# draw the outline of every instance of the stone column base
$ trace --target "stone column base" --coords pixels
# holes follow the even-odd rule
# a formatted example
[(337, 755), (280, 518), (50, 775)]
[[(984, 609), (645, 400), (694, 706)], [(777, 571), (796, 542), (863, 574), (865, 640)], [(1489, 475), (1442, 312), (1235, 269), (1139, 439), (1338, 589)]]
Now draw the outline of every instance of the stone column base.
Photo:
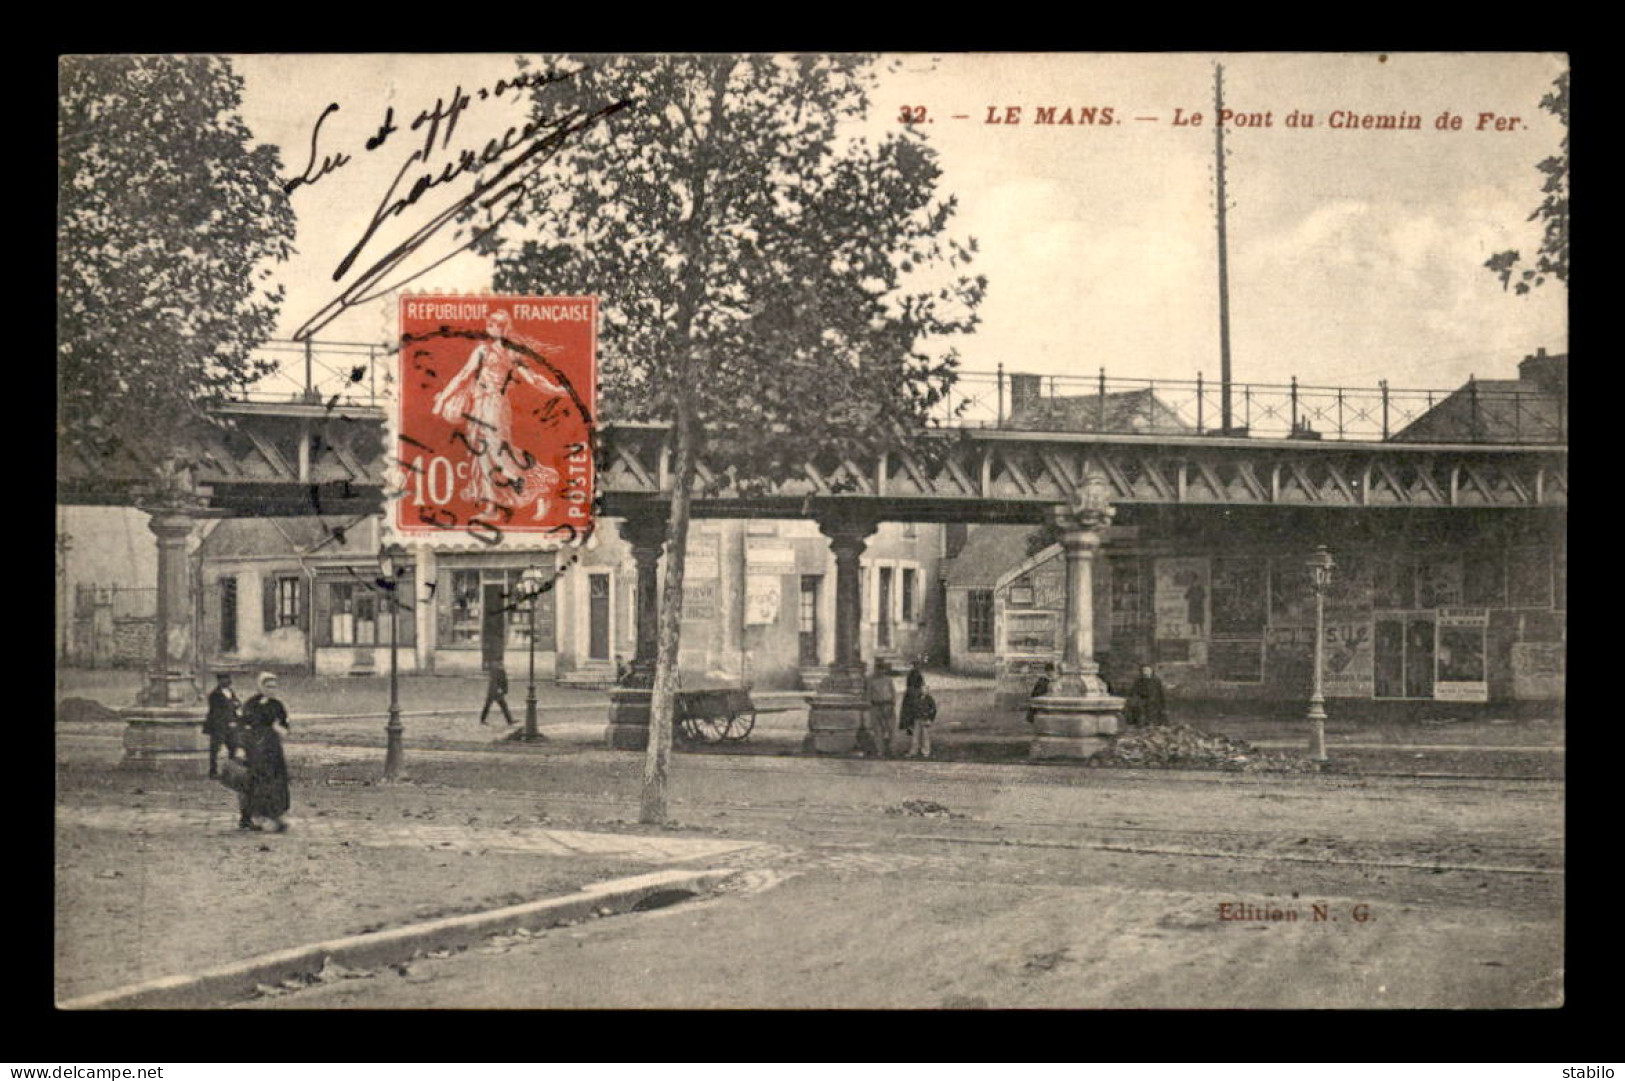
[(133, 706), (118, 711), (127, 722), (123, 740), (125, 750), (119, 768), (123, 770), (186, 776), (206, 777), (208, 772), (208, 738), (200, 730), (207, 713), (204, 709), (152, 706)]
[(609, 722), (605, 731), (605, 746), (611, 749), (643, 750), (647, 748), (649, 736), (652, 692), (647, 689), (617, 687), (610, 692)]
[(1104, 695), (1064, 697), (1046, 695), (1031, 700), (1036, 732), (1029, 754), (1030, 759), (1083, 759), (1103, 749), (1118, 731), (1125, 699)]
[(857, 732), (867, 718), (870, 708), (866, 699), (856, 696), (832, 694), (816, 694), (810, 699), (808, 721), (809, 733), (803, 745), (803, 749), (822, 754), (843, 754), (853, 752), (857, 747)]

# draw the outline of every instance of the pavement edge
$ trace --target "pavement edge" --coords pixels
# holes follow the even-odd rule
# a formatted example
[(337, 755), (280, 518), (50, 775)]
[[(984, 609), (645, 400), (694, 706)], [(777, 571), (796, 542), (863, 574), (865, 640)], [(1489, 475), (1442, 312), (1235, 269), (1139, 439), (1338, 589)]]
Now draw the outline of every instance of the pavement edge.
[(590, 885), (572, 894), (485, 911), (444, 918), (368, 934), (349, 936), (272, 952), (197, 973), (180, 974), (57, 1002), (59, 1010), (212, 1008), (249, 996), (257, 984), (276, 984), (286, 979), (314, 976), (328, 959), (350, 968), (369, 968), (409, 959), (413, 950), (430, 943), (440, 947), (471, 945), (490, 935), (522, 928), (533, 929), (562, 920), (586, 918), (599, 909), (610, 908), (616, 915), (630, 911), (647, 896), (673, 890), (708, 891), (737, 872), (731, 869), (689, 871), (669, 869)]

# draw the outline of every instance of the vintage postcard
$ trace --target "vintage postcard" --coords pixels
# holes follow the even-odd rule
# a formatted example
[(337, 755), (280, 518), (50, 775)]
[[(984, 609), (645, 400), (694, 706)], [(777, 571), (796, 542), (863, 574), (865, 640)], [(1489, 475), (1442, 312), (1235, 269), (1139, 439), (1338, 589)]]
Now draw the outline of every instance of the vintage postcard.
[(1190, 53), (76, 55), (59, 58), (55, 1004), (64, 1009), (746, 1008), (1543, 1009), (1564, 1005), (1569, 58), (1549, 53)]

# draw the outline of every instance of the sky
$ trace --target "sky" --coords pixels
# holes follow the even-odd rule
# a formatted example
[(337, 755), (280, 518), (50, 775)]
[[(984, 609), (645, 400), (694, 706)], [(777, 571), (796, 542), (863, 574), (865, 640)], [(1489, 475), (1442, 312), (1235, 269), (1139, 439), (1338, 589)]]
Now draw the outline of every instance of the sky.
[[(1537, 104), (1567, 60), (1552, 54), (1142, 54), (913, 54), (881, 58), (867, 135), (899, 130), (903, 107), (927, 119), (912, 126), (941, 154), (941, 191), (959, 200), (952, 231), (980, 243), (975, 269), (989, 279), (979, 330), (959, 343), (964, 368), (1134, 378), (1215, 379), (1220, 367), (1213, 111), (1214, 64), (1224, 65), (1225, 105), (1262, 123), (1226, 126), (1231, 347), (1235, 381), (1330, 385), (1450, 388), (1469, 378), (1514, 378), (1518, 360), (1539, 348), (1567, 351), (1567, 293), (1554, 282), (1521, 297), (1504, 289), (1483, 261), (1509, 247), (1533, 256), (1540, 232), (1527, 218), (1541, 198), (1536, 162), (1557, 152), (1563, 127)], [(279, 145), (288, 176), (316, 175), (324, 158), (343, 152), (350, 160), (293, 192), (298, 252), (275, 272), (287, 291), (278, 335), (290, 338), (366, 265), (467, 188), (453, 180), (380, 229), (349, 276), (334, 282), (334, 272), (422, 138), (408, 122), (460, 88), (471, 96), (519, 72), (512, 55), (322, 56), (246, 55), (233, 61), (246, 83), (243, 116), (258, 140)], [(462, 112), (447, 149), (478, 148), (526, 115), (523, 95), (493, 93)], [(314, 333), (317, 340), (384, 342), (395, 337), (396, 306), (388, 295), (346, 311)], [(490, 261), (465, 252), (436, 267), (410, 288), (479, 293), (490, 288)], [(1421, 131), (1332, 128), (1332, 113), (1420, 117)], [(1112, 108), (1113, 124), (1035, 124), (1046, 106), (1056, 111)], [(397, 128), (375, 151), (362, 149), (392, 107)], [(1287, 126), (1293, 111), (1314, 115), (1314, 127)], [(1462, 118), (1459, 130), (1436, 126), (1446, 111)], [(428, 262), (440, 254), (430, 242), (417, 255)]]

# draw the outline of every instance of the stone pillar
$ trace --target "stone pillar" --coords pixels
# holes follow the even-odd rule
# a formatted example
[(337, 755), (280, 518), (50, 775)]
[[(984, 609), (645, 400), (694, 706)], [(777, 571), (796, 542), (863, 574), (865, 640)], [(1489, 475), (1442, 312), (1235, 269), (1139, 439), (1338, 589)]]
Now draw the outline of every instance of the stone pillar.
[(667, 522), (657, 516), (624, 519), (619, 526), (622, 537), (629, 543), (636, 566), (636, 637), (635, 652), (627, 678), (611, 690), (609, 720), (605, 735), (606, 746), (615, 749), (640, 750), (646, 749), (649, 733), (651, 692), (656, 664), (659, 605), (659, 561), (666, 538)]
[(158, 580), (153, 665), (135, 706), (119, 711), (126, 720), (122, 769), (206, 775), (207, 768), (207, 742), (200, 728), (205, 715), (195, 675), (197, 653), (193, 621), (192, 579), (188, 571), (187, 544), (195, 521), (187, 508), (161, 507), (151, 510), (149, 527), (158, 539)]
[(818, 518), (820, 530), (829, 538), (836, 562), (835, 655), (826, 676), (811, 699), (805, 748), (821, 753), (847, 753), (856, 749), (856, 734), (868, 710), (867, 689), (860, 649), (862, 607), (861, 556), (878, 523), (874, 519), (858, 514), (839, 512)]
[(1124, 699), (1109, 695), (1094, 658), (1093, 563), (1103, 532), (1116, 512), (1107, 501), (1104, 477), (1091, 478), (1079, 503), (1056, 513), (1065, 560), (1066, 602), (1062, 660), (1059, 673), (1048, 694), (1032, 700), (1036, 733), (1030, 752), (1032, 758), (1085, 758), (1101, 749), (1118, 730)]

